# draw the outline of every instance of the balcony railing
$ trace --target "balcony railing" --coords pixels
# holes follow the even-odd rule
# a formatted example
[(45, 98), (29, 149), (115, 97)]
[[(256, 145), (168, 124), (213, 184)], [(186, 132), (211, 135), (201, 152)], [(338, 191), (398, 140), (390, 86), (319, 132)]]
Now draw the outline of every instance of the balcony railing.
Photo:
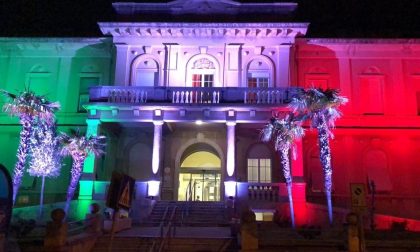
[(275, 104), (284, 104), (289, 102), (291, 97), (296, 93), (296, 89), (290, 88), (237, 88), (233, 87), (219, 88), (179, 87), (137, 87), (115, 86), (99, 86), (90, 88), (90, 93), (89, 102), (105, 102), (112, 103), (135, 104), (160, 103), (178, 105), (193, 104), (222, 104), (226, 103), (247, 104), (260, 104), (264, 105)]
[(255, 202), (278, 202), (284, 190), (281, 183), (257, 183), (237, 182), (237, 197), (243, 200)]

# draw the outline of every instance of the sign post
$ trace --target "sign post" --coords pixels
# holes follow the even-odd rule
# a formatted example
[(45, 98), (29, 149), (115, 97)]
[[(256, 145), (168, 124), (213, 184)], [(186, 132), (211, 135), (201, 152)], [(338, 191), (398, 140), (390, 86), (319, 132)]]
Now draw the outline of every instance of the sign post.
[(131, 205), (134, 188), (135, 180), (131, 177), (127, 175), (113, 171), (110, 186), (108, 190), (106, 202), (106, 206), (113, 209), (113, 212), (111, 228), (111, 237), (110, 244), (109, 248), (112, 249), (112, 244), (116, 228), (119, 222), (119, 218), (118, 214), (120, 209), (124, 209), (128, 211), (130, 209)]
[(5, 242), (7, 233), (11, 218), (12, 212), (12, 185), (11, 178), (7, 170), (4, 166), (0, 164), (0, 251), (4, 251)]
[(350, 185), (351, 197), (351, 202), (352, 212), (356, 214), (358, 220), (358, 224), (359, 246), (359, 250), (360, 252), (364, 252), (365, 250), (365, 241), (364, 232), (363, 221), (363, 217), (362, 215), (366, 212), (367, 208), (366, 201), (366, 192), (365, 185), (362, 183), (351, 183)]

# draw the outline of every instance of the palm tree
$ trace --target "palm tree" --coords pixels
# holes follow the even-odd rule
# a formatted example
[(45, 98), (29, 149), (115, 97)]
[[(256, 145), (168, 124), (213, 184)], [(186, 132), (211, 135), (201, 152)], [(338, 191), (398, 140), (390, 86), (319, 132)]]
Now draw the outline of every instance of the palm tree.
[(311, 121), (310, 125), (318, 130), (318, 143), (320, 150), (320, 159), (324, 175), (324, 187), (327, 200), (329, 221), (331, 225), (333, 220), (332, 211), (331, 193), (332, 187), (332, 177), (331, 154), (329, 139), (333, 137), (332, 129), (336, 120), (341, 117), (342, 114), (338, 108), (348, 102), (348, 99), (339, 95), (339, 91), (332, 89), (327, 89), (325, 90), (314, 88), (309, 89), (300, 91), (297, 97), (293, 98), (289, 106), (293, 108), (294, 112), (298, 111), (306, 119)]
[(295, 117), (293, 113), (289, 113), (284, 119), (272, 118), (268, 124), (262, 129), (261, 133), (261, 137), (262, 141), (267, 142), (273, 139), (274, 141), (276, 151), (279, 151), (280, 155), (280, 159), (282, 166), (287, 188), (289, 201), (291, 219), (293, 229), (295, 226), (294, 211), (292, 193), (292, 177), (290, 168), (289, 153), (292, 149), (293, 157), (294, 159), (296, 156), (295, 145), (295, 141), (303, 137), (304, 133), (300, 120)]
[(73, 160), (71, 171), (71, 178), (67, 193), (65, 212), (68, 213), (70, 202), (73, 197), (79, 181), (82, 171), (83, 165), (87, 156), (92, 153), (95, 156), (99, 156), (103, 154), (106, 143), (105, 144), (106, 139), (105, 136), (87, 136), (81, 135), (79, 131), (72, 131), (72, 135), (70, 136), (64, 133), (59, 136), (59, 140), (62, 145), (61, 151), (60, 152), (62, 156), (71, 156)]
[(43, 96), (37, 96), (34, 92), (26, 90), (17, 94), (13, 94), (4, 90), (0, 90), (0, 93), (4, 95), (9, 101), (3, 105), (3, 110), (13, 116), (19, 117), (22, 128), (20, 135), (20, 140), (16, 158), (18, 159), (14, 168), (12, 183), (13, 183), (13, 204), (15, 204), (16, 197), (21, 184), (26, 162), (26, 158), (28, 153), (30, 141), (31, 132), (33, 128), (35, 120), (38, 118), (48, 123), (54, 122), (54, 114), (60, 107), (59, 102), (50, 102)]
[(41, 188), (40, 199), (39, 218), (42, 217), (45, 182), (45, 178), (48, 177), (50, 178), (59, 176), (61, 167), (61, 157), (58, 153), (58, 149), (59, 145), (58, 139), (56, 135), (56, 125), (50, 125), (43, 120), (39, 120), (32, 132), (30, 139), (30, 160), (29, 167), (28, 171), (31, 176), (42, 177), (42, 184)]

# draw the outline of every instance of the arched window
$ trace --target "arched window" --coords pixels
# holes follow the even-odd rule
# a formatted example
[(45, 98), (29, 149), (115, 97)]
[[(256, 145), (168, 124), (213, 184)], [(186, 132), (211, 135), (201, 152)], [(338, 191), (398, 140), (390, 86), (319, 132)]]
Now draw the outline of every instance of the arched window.
[(83, 66), (79, 74), (79, 95), (78, 112), (81, 113), (85, 113), (86, 111), (83, 107), (83, 105), (88, 103), (89, 101), (89, 88), (92, 87), (97, 86), (101, 83), (101, 79), (102, 75), (99, 70), (99, 68), (95, 65), (86, 65), (84, 66)]
[(392, 185), (388, 168), (388, 160), (386, 154), (381, 150), (370, 150), (366, 152), (363, 158), (363, 165), (367, 173), (367, 178), (369, 182), (373, 181), (375, 184), (377, 192), (390, 192), (392, 189)]
[(267, 60), (258, 58), (253, 60), (248, 64), (247, 73), (247, 86), (251, 88), (267, 88), (271, 86), (272, 78), (272, 64)]
[(158, 86), (159, 80), (159, 64), (155, 59), (142, 55), (134, 62), (132, 72), (132, 78), (131, 82), (132, 86)]
[(248, 153), (247, 160), (248, 182), (263, 183), (271, 183), (272, 179), (272, 163), (271, 152), (267, 146), (263, 144), (256, 144), (251, 147)]
[(325, 89), (330, 88), (330, 75), (327, 70), (327, 69), (324, 68), (319, 66), (314, 66), (316, 67), (311, 67), (307, 73), (305, 73), (305, 77), (304, 83), (306, 88), (312, 88), (312, 87)]
[(323, 169), (320, 161), (319, 154), (319, 149), (317, 148), (313, 148), (311, 152), (310, 152), (308, 165), (310, 180), (310, 187), (312, 192), (319, 192), (324, 191), (324, 182)]
[(372, 115), (380, 115), (384, 114), (384, 107), (385, 93), (384, 87), (385, 83), (385, 79), (379, 68), (372, 66), (364, 70), (359, 76), (360, 86), (361, 109), (363, 114)]
[(39, 95), (45, 95), (51, 100), (57, 99), (56, 98), (56, 89), (54, 85), (52, 85), (52, 73), (42, 65), (34, 65), (26, 75), (26, 87), (33, 91)]
[[(129, 175), (137, 180), (142, 180), (144, 181), (149, 179), (151, 175), (151, 169), (144, 169), (144, 167), (152, 167), (152, 150), (150, 146), (144, 143), (137, 143), (129, 149), (129, 156), (128, 171), (127, 171)], [(140, 152), (143, 155), (139, 155)]]

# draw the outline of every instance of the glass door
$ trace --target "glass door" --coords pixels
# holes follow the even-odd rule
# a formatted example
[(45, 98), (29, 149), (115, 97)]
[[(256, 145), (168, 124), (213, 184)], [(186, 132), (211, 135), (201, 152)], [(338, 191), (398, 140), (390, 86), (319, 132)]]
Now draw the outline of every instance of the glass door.
[(183, 201), (220, 201), (220, 184), (221, 174), (217, 172), (211, 171), (202, 170), (201, 172), (192, 172), (180, 173), (179, 180), (178, 200)]

